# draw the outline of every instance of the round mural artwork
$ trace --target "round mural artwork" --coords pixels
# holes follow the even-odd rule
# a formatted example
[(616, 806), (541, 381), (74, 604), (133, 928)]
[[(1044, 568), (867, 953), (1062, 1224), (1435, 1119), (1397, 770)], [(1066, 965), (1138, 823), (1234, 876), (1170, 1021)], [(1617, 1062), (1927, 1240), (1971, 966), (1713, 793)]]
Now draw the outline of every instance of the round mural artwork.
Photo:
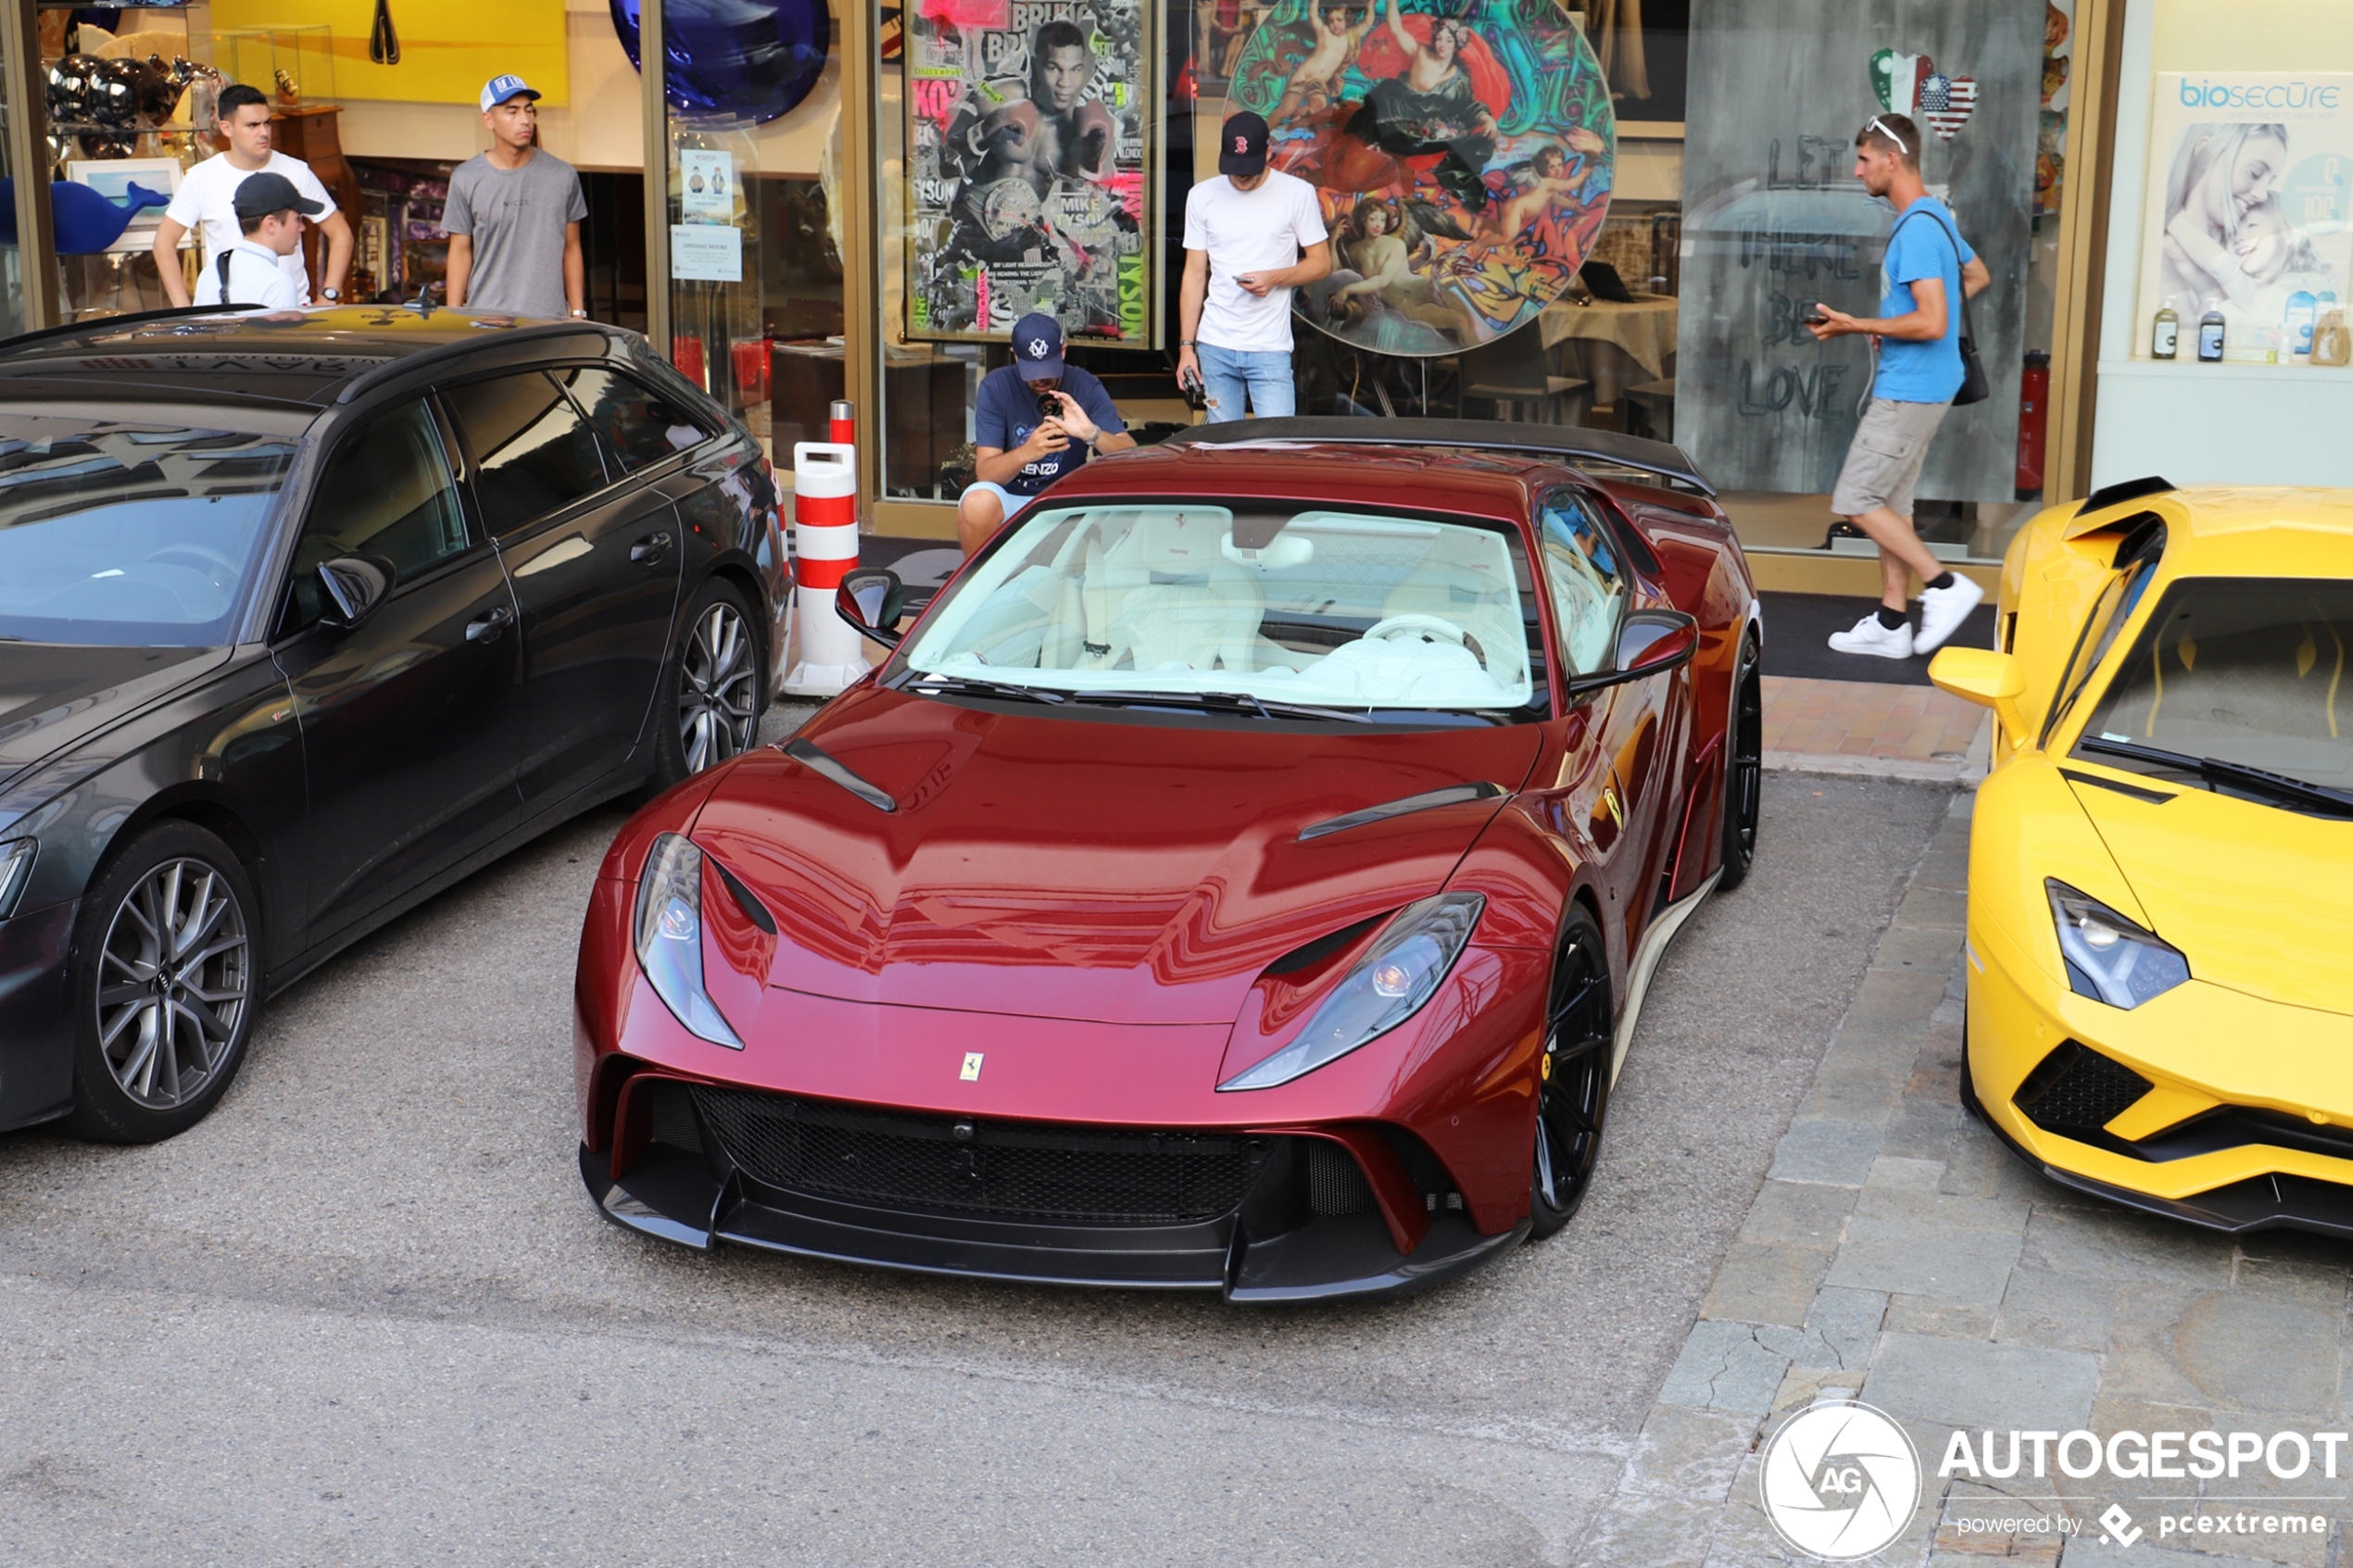
[[(777, 119), (799, 105), (819, 82), (830, 45), (831, 21), (823, 0), (674, 0), (662, 8), (666, 45), (666, 96), (674, 107), (690, 116), (739, 119), (761, 124)], [(640, 69), (640, 0), (609, 0), (614, 30), (633, 67)]]
[(1271, 126), (1270, 165), (1315, 184), (1334, 245), (1334, 273), (1293, 294), (1296, 315), (1358, 348), (1410, 357), (1454, 354), (1525, 325), (1566, 289), (1592, 247), (1607, 210), (1616, 127), (1606, 83), (1594, 55), (1557, 0), (1478, 0), (1441, 12), (1428, 0), (1380, 0), (1378, 6), (1277, 0), (1236, 61), (1229, 101), (1265, 116)]

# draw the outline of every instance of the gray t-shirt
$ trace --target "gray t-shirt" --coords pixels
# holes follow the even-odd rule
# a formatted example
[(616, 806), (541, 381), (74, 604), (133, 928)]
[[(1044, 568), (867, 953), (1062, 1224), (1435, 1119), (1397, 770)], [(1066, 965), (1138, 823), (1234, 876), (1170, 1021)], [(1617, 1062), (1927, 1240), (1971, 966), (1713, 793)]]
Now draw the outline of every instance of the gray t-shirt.
[(584, 220), (587, 210), (577, 172), (571, 165), (539, 149), (519, 169), (500, 169), (484, 153), (463, 163), (451, 174), (443, 221), (447, 233), (472, 235), (474, 251), (464, 307), (467, 310), (529, 317), (563, 319), (569, 312), (561, 272), (566, 224)]

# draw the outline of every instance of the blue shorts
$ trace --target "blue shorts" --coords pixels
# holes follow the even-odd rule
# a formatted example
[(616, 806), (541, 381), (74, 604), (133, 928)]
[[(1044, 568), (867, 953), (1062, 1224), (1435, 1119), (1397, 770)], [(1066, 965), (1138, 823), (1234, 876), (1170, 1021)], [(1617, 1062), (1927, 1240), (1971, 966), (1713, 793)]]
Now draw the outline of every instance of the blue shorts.
[(992, 495), (998, 499), (1003, 509), (1003, 521), (1009, 521), (1039, 497), (1036, 495), (1018, 495), (993, 482), (976, 481), (966, 487), (960, 496), (960, 502), (978, 493)]

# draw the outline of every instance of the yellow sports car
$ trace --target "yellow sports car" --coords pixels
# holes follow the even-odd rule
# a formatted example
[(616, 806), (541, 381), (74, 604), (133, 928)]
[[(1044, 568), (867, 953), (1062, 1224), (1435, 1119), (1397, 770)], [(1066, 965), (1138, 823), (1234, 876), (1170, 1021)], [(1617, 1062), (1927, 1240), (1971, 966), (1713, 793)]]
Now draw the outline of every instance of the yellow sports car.
[(2353, 490), (2175, 489), (2154, 478), (2099, 490), (2079, 507), (2047, 509), (2020, 533), (2007, 555), (1993, 650), (1946, 647), (1930, 666), (1936, 685), (1994, 709), (1995, 765), (1977, 798), (1969, 872), (1965, 1090), (2005, 1139), (2051, 1178), (2132, 1206), (2234, 1233), (2285, 1225), (2353, 1237)]

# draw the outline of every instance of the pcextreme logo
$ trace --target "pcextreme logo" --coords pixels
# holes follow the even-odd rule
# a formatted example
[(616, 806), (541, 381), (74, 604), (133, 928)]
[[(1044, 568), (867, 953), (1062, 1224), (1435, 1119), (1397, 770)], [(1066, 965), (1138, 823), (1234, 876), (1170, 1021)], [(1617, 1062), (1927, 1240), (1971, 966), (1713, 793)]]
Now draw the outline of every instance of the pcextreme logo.
[(1919, 1500), (1923, 1474), (1917, 1450), (1905, 1429), (1881, 1411), (1856, 1401), (1833, 1400), (1815, 1404), (1782, 1425), (1767, 1447), (1760, 1475), (1763, 1507), (1774, 1528), (1798, 1551), (1828, 1561), (1850, 1561), (1870, 1556), (1894, 1542), (1911, 1521)]

